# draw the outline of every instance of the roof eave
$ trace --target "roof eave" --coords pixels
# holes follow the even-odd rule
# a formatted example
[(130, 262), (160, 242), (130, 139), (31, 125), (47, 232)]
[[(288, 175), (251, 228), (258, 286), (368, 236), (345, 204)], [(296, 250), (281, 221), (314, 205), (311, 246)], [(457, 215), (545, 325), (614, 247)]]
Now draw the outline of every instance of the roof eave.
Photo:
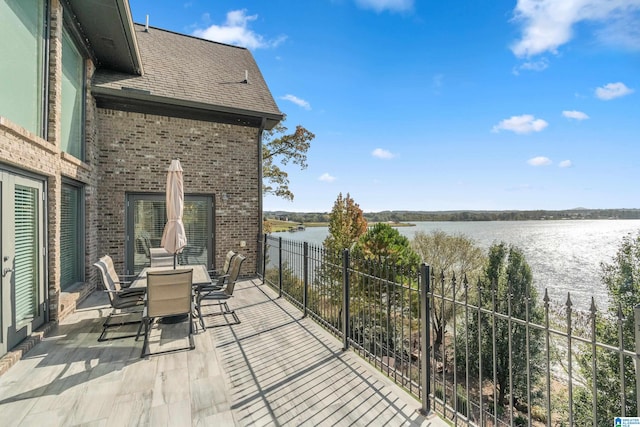
[(143, 75), (143, 67), (135, 33), (131, 12), (128, 0), (97, 0), (90, 2), (83, 0), (65, 0), (73, 12), (76, 21), (86, 39), (98, 62), (97, 66), (103, 66), (131, 74)]
[(191, 112), (195, 118), (207, 113), (224, 115), (230, 117), (238, 117), (241, 121), (246, 119), (253, 123), (260, 123), (263, 118), (265, 119), (265, 129), (270, 130), (278, 124), (284, 117), (282, 113), (266, 112), (236, 108), (180, 99), (164, 97), (152, 95), (146, 91), (133, 89), (117, 89), (93, 86), (92, 91), (93, 96), (100, 101), (113, 105), (119, 104), (122, 105), (126, 104), (135, 109), (135, 106), (141, 107), (154, 105), (167, 110), (179, 110), (183, 112)]

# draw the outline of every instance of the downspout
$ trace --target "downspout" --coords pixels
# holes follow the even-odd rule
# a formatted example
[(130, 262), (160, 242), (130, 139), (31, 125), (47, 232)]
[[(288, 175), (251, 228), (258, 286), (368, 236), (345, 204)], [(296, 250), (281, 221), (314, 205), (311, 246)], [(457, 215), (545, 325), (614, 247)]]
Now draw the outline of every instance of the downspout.
[(266, 117), (262, 117), (260, 126), (258, 132), (258, 142), (257, 146), (258, 152), (258, 203), (259, 216), (258, 233), (256, 237), (256, 244), (258, 249), (256, 252), (256, 273), (261, 274), (265, 273), (259, 271), (260, 261), (262, 258), (262, 249), (259, 245), (262, 240), (263, 232), (263, 161), (262, 152), (263, 154), (262, 143), (263, 133), (266, 126)]

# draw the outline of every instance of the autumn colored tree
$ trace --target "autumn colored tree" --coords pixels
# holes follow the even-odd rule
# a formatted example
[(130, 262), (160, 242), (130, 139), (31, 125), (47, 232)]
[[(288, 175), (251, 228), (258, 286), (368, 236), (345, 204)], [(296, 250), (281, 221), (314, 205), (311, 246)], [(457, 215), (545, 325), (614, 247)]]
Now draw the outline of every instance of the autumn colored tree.
[(340, 192), (329, 215), (329, 234), (323, 242), (324, 252), (324, 261), (315, 276), (317, 288), (323, 290), (318, 296), (320, 303), (332, 307), (328, 312), (336, 313), (336, 317), (328, 320), (337, 327), (341, 324), (342, 278), (342, 250), (350, 248), (367, 229), (367, 223), (359, 206), (350, 196), (348, 192), (345, 198)]
[(297, 165), (302, 169), (306, 169), (307, 165), (307, 152), (310, 147), (310, 143), (316, 136), (299, 124), (293, 133), (287, 134), (288, 129), (284, 124), (286, 116), (272, 130), (267, 130), (263, 133), (262, 150), (262, 156), (263, 194), (271, 194), (289, 200), (293, 200), (294, 195), (289, 188), (289, 180), (288, 173), (280, 167), (285, 166), (290, 163)]
[(367, 222), (363, 215), (363, 211), (355, 201), (350, 197), (349, 192), (344, 199), (341, 192), (337, 198), (330, 215), (328, 228), (329, 234), (323, 244), (327, 251), (334, 252), (350, 248), (367, 230)]

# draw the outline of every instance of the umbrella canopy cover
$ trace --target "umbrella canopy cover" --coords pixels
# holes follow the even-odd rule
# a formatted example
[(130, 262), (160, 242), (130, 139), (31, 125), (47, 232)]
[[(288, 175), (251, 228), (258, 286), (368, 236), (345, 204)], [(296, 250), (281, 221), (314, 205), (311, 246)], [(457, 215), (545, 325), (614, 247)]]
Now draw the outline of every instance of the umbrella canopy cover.
[(187, 239), (183, 222), (182, 220), (184, 207), (184, 195), (183, 170), (179, 160), (172, 160), (167, 174), (166, 195), (166, 202), (167, 222), (164, 229), (161, 242), (162, 247), (168, 252), (172, 254), (178, 254), (187, 244)]

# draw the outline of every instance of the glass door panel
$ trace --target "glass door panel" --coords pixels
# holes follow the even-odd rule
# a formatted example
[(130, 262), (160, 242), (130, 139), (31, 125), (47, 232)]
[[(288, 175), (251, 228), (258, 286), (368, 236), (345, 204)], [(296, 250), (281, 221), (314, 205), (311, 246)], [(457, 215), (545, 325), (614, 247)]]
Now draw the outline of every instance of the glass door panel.
[[(127, 231), (130, 237), (127, 249), (127, 274), (137, 274), (145, 267), (150, 265), (150, 248), (160, 247), (162, 236), (166, 221), (165, 194), (160, 194), (128, 195)], [(195, 196), (185, 195), (183, 221), (187, 238), (187, 245), (178, 257), (178, 263), (183, 264), (203, 264), (209, 267), (212, 265), (213, 231), (213, 209), (211, 196)]]
[(2, 263), (1, 311), (0, 354), (5, 353), (24, 339), (36, 328), (44, 323), (45, 293), (44, 230), (44, 207), (43, 196), (44, 186), (42, 182), (0, 170), (1, 199), (0, 214), (2, 218), (1, 247), (0, 251)]

